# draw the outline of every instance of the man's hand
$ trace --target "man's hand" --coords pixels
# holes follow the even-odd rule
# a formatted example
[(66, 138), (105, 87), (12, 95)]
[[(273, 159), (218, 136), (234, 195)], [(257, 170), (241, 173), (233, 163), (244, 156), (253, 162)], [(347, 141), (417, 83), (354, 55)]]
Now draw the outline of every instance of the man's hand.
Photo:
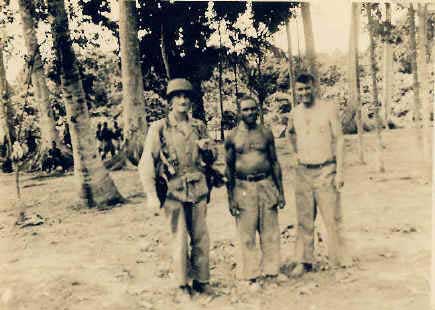
[(338, 191), (339, 190), (344, 186), (344, 181), (343, 177), (341, 173), (337, 173), (335, 177), (335, 185)]
[(297, 154), (295, 154), (295, 153), (291, 155), (290, 160), (290, 167), (295, 168), (299, 165), (299, 160)]
[(284, 194), (280, 194), (278, 200), (278, 206), (281, 210), (282, 209), (284, 208), (286, 204), (286, 200), (285, 199)]
[(160, 201), (156, 195), (154, 194), (148, 194), (147, 197), (147, 208), (153, 212), (155, 216), (158, 216), (160, 211)]
[(230, 205), (229, 208), (231, 215), (235, 217), (240, 215), (240, 210), (237, 202), (234, 201), (230, 201)]

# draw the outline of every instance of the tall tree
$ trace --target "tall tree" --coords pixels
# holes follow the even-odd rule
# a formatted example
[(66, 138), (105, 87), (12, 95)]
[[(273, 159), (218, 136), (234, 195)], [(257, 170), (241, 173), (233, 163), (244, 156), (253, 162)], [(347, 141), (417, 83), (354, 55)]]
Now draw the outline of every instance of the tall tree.
[(349, 39), (349, 85), (351, 100), (351, 107), (355, 116), (357, 127), (359, 146), (359, 159), (362, 164), (365, 164), (364, 154), (363, 131), (361, 109), (360, 83), (359, 70), (359, 58), (358, 47), (360, 24), (360, 14), (361, 8), (359, 3), (352, 3), (351, 12), (351, 29)]
[(119, 1), (120, 18), (119, 23), (122, 77), (123, 97), (122, 101), (124, 121), (124, 139), (126, 146), (126, 151), (129, 158), (134, 164), (138, 164), (143, 148), (143, 143), (147, 128), (147, 123), (145, 113), (143, 79), (140, 61), (139, 46), (137, 31), (137, 21), (136, 2), (128, 0)]
[(312, 26), (310, 3), (306, 2), (301, 3), (301, 9), (303, 24), (305, 43), (305, 56), (308, 63), (307, 64), (310, 72), (316, 76), (317, 86), (319, 86), (319, 78), (317, 65), (316, 60), (316, 54), (315, 49), (314, 36)]
[(414, 123), (417, 148), (423, 151), (423, 139), (421, 129), (421, 107), (420, 84), (418, 71), (417, 56), (417, 44), (416, 37), (415, 14), (415, 10), (411, 2), (408, 9), (409, 26), (410, 40), (410, 48), (411, 56), (410, 54), (411, 67), (413, 78), (414, 105), (413, 108), (413, 117)]
[[(383, 90), (384, 112), (384, 118), (385, 128), (388, 129), (389, 127), (390, 116), (392, 95), (392, 84), (393, 62), (393, 52), (391, 44), (391, 37), (390, 39), (391, 31), (386, 30), (386, 36), (384, 40), (384, 69)], [(385, 3), (385, 26), (389, 29), (391, 29), (391, 3)]]
[(0, 7), (0, 132), (3, 136), (0, 137), (0, 141), (7, 140), (2, 143), (9, 143), (9, 147), (15, 142), (16, 138), (15, 122), (16, 112), (14, 107), (10, 99), (11, 96), (9, 86), (6, 77), (5, 62), (4, 58), (7, 47), (12, 37), (7, 35), (6, 29), (6, 25), (14, 21), (14, 15), (10, 7), (8, 2), (4, 2)]
[(15, 138), (14, 133), (12, 119), (10, 118), (13, 114), (11, 110), (11, 103), (10, 103), (8, 87), (7, 83), (3, 57), (3, 42), (1, 37), (0, 40), (0, 134), (3, 136), (0, 136), (0, 144), (4, 144), (8, 145), (10, 151)]
[(423, 134), (423, 155), (425, 160), (431, 160), (430, 156), (431, 150), (431, 132), (430, 127), (431, 123), (430, 118), (431, 113), (430, 108), (433, 104), (433, 100), (430, 95), (431, 80), (427, 70), (430, 68), (430, 60), (427, 51), (428, 40), (427, 21), (428, 14), (427, 9), (427, 4), (422, 4), (418, 3), (418, 43), (417, 56), (421, 97), (422, 101), (421, 109)]
[(264, 123), (264, 102), (269, 95), (276, 91), (276, 80), (278, 76), (277, 72), (271, 72), (270, 67), (270, 63), (267, 63), (267, 56), (271, 54), (277, 56), (278, 52), (270, 43), (271, 36), (278, 30), (280, 26), (284, 26), (286, 21), (293, 15), (291, 8), (298, 6), (298, 3), (279, 3), (272, 7), (266, 3), (246, 1), (246, 14), (248, 21), (244, 25), (244, 29), (236, 28), (233, 24), (229, 24), (229, 28), (231, 33), (230, 38), (232, 42), (233, 46), (242, 45), (246, 45), (238, 55), (239, 59), (238, 63), (244, 74), (244, 80), (250, 91), (256, 95), (259, 101), (260, 121)]
[(171, 68), (169, 62), (167, 47), (167, 35), (165, 31), (165, 26), (162, 22), (161, 27), (161, 40), (160, 45), (162, 58), (166, 72), (166, 76), (168, 80), (172, 79)]
[[(184, 77), (190, 79), (198, 93), (195, 99), (192, 113), (194, 117), (205, 120), (203, 101), (203, 92), (201, 88), (202, 82), (207, 81), (211, 78), (214, 69), (218, 64), (218, 49), (208, 47), (210, 37), (214, 32), (207, 23), (206, 12), (208, 8), (208, 3), (203, 1), (171, 1), (154, 0), (150, 1), (142, 1), (138, 11), (138, 30), (145, 33), (140, 39), (139, 45), (141, 58), (147, 60), (141, 62), (145, 90), (152, 90), (163, 96), (169, 71), (170, 78)], [(264, 23), (272, 33), (276, 32), (280, 24), (289, 17), (288, 8), (297, 4), (293, 3), (275, 2), (268, 3), (262, 2), (253, 2), (254, 16), (255, 23)], [(119, 30), (114, 22), (107, 18), (108, 6), (109, 1), (104, 0), (81, 1), (84, 14), (90, 16), (93, 22), (97, 24), (101, 23), (109, 28), (117, 36)], [(224, 19), (229, 23), (234, 23), (246, 8), (246, 3), (239, 1), (215, 2), (214, 6), (218, 17)], [(162, 53), (162, 25), (165, 45), (165, 49)], [(238, 74), (241, 79), (242, 74)]]
[(20, 11), (26, 48), (29, 61), (33, 62), (33, 69), (32, 80), (36, 95), (40, 112), (40, 120), (39, 124), (41, 136), (40, 145), (40, 152), (42, 153), (47, 152), (51, 145), (52, 141), (56, 142), (58, 146), (62, 145), (60, 141), (59, 134), (56, 128), (53, 112), (50, 104), (49, 91), (47, 85), (42, 58), (39, 50), (39, 46), (36, 35), (36, 23), (34, 22), (35, 10), (31, 0), (19, 0), (18, 2)]
[(296, 105), (295, 83), (295, 75), (293, 63), (292, 42), (291, 43), (290, 19), (286, 20), (286, 31), (288, 47), (288, 57), (289, 77), (290, 86), (292, 93), (293, 101), (292, 105)]
[(373, 106), (375, 110), (374, 115), (376, 122), (376, 155), (377, 167), (380, 172), (384, 172), (385, 170), (383, 156), (383, 148), (384, 148), (382, 140), (382, 120), (380, 116), (380, 103), (378, 97), (378, 89), (376, 73), (376, 57), (375, 52), (374, 27), (374, 22), (372, 14), (372, 3), (366, 3), (367, 14), (368, 18), (369, 37), (370, 45), (370, 68), (372, 84), (373, 102)]
[(61, 81), (66, 102), (67, 116), (72, 140), (74, 163), (74, 174), (79, 186), (78, 193), (81, 204), (85, 206), (103, 208), (117, 203), (124, 200), (118, 191), (112, 179), (99, 158), (93, 131), (90, 124), (87, 104), (79, 72), (77, 59), (71, 43), (68, 19), (66, 14), (64, 0), (49, 0), (48, 3), (49, 12), (52, 25), (53, 44), (56, 51), (61, 72)]
[(239, 97), (239, 92), (238, 72), (238, 66), (237, 61), (234, 61), (233, 64), (234, 81), (235, 91), (235, 102), (237, 110), (237, 114), (239, 115), (240, 111), (240, 106)]
[(223, 46), (222, 47), (221, 26), (221, 22), (220, 20), (218, 26), (219, 46), (219, 60), (218, 64), (219, 76), (219, 103), (221, 118), (220, 125), (220, 129), (221, 141), (224, 141), (225, 137), (224, 132), (224, 118), (223, 97), (223, 81), (222, 77), (223, 73), (222, 54), (222, 50)]

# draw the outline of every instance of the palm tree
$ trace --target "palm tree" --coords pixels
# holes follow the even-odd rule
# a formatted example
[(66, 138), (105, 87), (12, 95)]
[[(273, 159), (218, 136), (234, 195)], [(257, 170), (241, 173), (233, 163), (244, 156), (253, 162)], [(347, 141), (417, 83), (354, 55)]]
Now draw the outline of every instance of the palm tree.
[(415, 11), (413, 6), (411, 2), (408, 9), (408, 13), (410, 30), (410, 42), (411, 58), (410, 56), (413, 79), (414, 103), (413, 117), (415, 130), (417, 148), (423, 152), (423, 139), (421, 129), (421, 107), (420, 84), (418, 71), (417, 56), (416, 28), (415, 23)]
[(417, 56), (421, 96), (422, 101), (421, 112), (422, 116), (423, 140), (423, 156), (426, 161), (431, 160), (431, 134), (430, 127), (431, 123), (430, 118), (432, 104), (433, 100), (430, 95), (431, 81), (428, 71), (430, 67), (430, 61), (427, 51), (428, 42), (427, 35), (427, 18), (428, 14), (427, 9), (427, 4), (418, 4), (418, 47)]
[(124, 121), (124, 139), (126, 147), (125, 150), (129, 159), (135, 164), (139, 162), (143, 148), (143, 142), (146, 136), (147, 124), (145, 113), (145, 103), (142, 72), (140, 62), (139, 47), (139, 43), (137, 35), (137, 20), (136, 1), (122, 0), (119, 3), (119, 8), (120, 18), (119, 22), (122, 77), (123, 97), (122, 101)]
[(376, 120), (376, 155), (377, 167), (380, 172), (384, 172), (385, 170), (383, 156), (383, 145), (381, 132), (382, 130), (382, 121), (380, 115), (380, 103), (378, 99), (378, 90), (376, 74), (376, 66), (374, 32), (374, 22), (372, 14), (372, 6), (371, 2), (366, 4), (367, 11), (369, 31), (370, 49), (370, 67), (372, 83), (373, 100), (374, 112)]
[(363, 134), (363, 130), (361, 112), (360, 83), (359, 72), (359, 60), (358, 45), (359, 35), (360, 15), (361, 5), (358, 3), (352, 3), (351, 12), (351, 29), (349, 39), (349, 86), (351, 99), (352, 109), (355, 112), (358, 136), (359, 146), (359, 158), (361, 163), (365, 164), (364, 153)]
[(36, 34), (36, 26), (33, 17), (35, 14), (34, 8), (31, 0), (18, 0), (19, 5), (26, 48), (29, 59), (33, 62), (33, 69), (32, 78), (33, 84), (39, 105), (40, 113), (40, 121), (39, 123), (41, 135), (40, 153), (47, 152), (51, 145), (52, 141), (56, 141), (57, 145), (61, 146), (59, 135), (56, 129), (53, 113), (50, 105), (49, 92), (47, 87), (45, 74)]
[(0, 144), (6, 144), (10, 151), (14, 138), (12, 120), (10, 117), (12, 115), (11, 106), (9, 98), (9, 94), (5, 70), (3, 59), (3, 43), (0, 37), (0, 135)]
[(291, 87), (293, 101), (292, 106), (293, 109), (293, 105), (296, 105), (295, 83), (295, 75), (293, 63), (292, 43), (291, 41), (290, 22), (289, 18), (287, 21), (286, 19), (286, 31), (288, 47), (288, 57), (289, 75), (290, 89)]
[(318, 89), (319, 83), (319, 78), (316, 60), (316, 56), (313, 31), (310, 8), (310, 3), (304, 1), (301, 5), (301, 10), (303, 22), (304, 35), (305, 41), (305, 56), (307, 60), (308, 64), (309, 71), (316, 77), (316, 85)]
[[(389, 127), (391, 104), (392, 94), (392, 85), (393, 59), (393, 55), (392, 48), (390, 40), (390, 31), (388, 31), (385, 39), (384, 46), (384, 81), (383, 90), (384, 112), (385, 112), (384, 117), (385, 128), (388, 129)], [(391, 6), (390, 2), (385, 4), (386, 17), (386, 21), (387, 25), (391, 25)]]
[(49, 0), (48, 4), (52, 27), (53, 43), (57, 53), (61, 75), (61, 81), (66, 104), (67, 116), (70, 130), (73, 149), (74, 165), (74, 174), (79, 186), (78, 191), (78, 195), (82, 205), (90, 207), (106, 208), (123, 200), (114, 183), (99, 157), (93, 131), (90, 125), (87, 104), (81, 78), (78, 69), (77, 59), (71, 43), (68, 19), (66, 14), (64, 0)]

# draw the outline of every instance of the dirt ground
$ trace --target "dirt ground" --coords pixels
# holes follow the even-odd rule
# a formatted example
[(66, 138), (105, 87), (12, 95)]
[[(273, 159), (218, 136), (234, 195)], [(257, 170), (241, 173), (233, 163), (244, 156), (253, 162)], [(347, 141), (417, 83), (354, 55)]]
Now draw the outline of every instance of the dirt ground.
[[(75, 209), (74, 180), (72, 176), (41, 178), (31, 175), (23, 175), (22, 188), (23, 201), (29, 214), (42, 216), (43, 225), (21, 228), (16, 225), (17, 208), (14, 175), (0, 175), (0, 309), (15, 310), (75, 310), (190, 309), (281, 309), (324, 310), (337, 309), (416, 310), (429, 309), (430, 297), (431, 230), (431, 196), (430, 167), (419, 160), (420, 152), (415, 151), (411, 130), (396, 130), (385, 133), (386, 147), (385, 157), (386, 173), (378, 173), (372, 164), (374, 160), (374, 135), (365, 135), (368, 164), (363, 166), (357, 162), (355, 137), (346, 137), (345, 186), (342, 191), (345, 231), (355, 263), (350, 269), (326, 270), (310, 273), (299, 279), (288, 279), (282, 274), (280, 285), (255, 291), (245, 287), (236, 280), (237, 243), (234, 222), (227, 209), (225, 190), (221, 189), (213, 191), (208, 217), (211, 242), (211, 262), (212, 284), (218, 295), (215, 299), (199, 298), (183, 304), (174, 296), (172, 274), (170, 268), (169, 233), (163, 216), (155, 216), (147, 208), (136, 171), (130, 170), (113, 173), (113, 177), (123, 195), (129, 199), (128, 203), (109, 211), (79, 210)], [(280, 213), (282, 256), (283, 263), (291, 262), (295, 237), (295, 211), (291, 171), (286, 163), (288, 153), (285, 139), (278, 139), (277, 144), (286, 186), (287, 207)]]

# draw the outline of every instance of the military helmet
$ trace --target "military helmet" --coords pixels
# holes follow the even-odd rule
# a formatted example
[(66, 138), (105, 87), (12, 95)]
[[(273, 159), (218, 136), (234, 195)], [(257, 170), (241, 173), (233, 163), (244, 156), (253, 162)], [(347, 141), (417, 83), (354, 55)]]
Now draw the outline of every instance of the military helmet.
[(192, 97), (194, 92), (192, 84), (186, 79), (182, 78), (177, 78), (169, 81), (167, 87), (166, 96), (168, 100), (171, 98), (174, 93), (182, 91), (182, 92), (186, 92), (190, 97)]

